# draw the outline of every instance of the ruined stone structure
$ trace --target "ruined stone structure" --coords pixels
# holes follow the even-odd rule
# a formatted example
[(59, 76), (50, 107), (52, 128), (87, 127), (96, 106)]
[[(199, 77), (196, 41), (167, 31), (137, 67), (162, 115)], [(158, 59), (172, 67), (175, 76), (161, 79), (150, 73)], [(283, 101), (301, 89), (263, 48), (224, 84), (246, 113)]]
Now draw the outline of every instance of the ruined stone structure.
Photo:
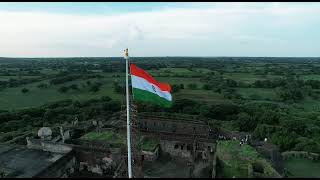
[[(127, 177), (127, 149), (125, 145), (115, 146), (109, 142), (96, 140), (92, 141), (79, 138), (90, 131), (102, 132), (114, 129), (119, 133), (126, 135), (125, 116), (121, 116), (122, 113), (115, 113), (116, 118), (112, 117), (107, 122), (102, 118), (79, 123), (76, 119), (71, 125), (64, 125), (59, 127), (59, 133), (54, 136), (50, 128), (46, 127), (39, 130), (38, 137), (27, 137), (27, 146), (19, 147), (19, 151), (23, 151), (20, 157), (18, 150), (16, 153), (19, 158), (18, 162), (27, 162), (34, 158), (36, 153), (39, 158), (37, 164), (22, 163), (18, 168), (13, 164), (4, 164), (8, 177), (81, 177), (81, 172), (87, 172), (102, 177), (116, 178), (119, 177)], [(201, 177), (201, 171), (205, 169), (211, 169), (211, 173), (210, 177), (216, 177), (216, 165), (217, 157), (215, 153), (216, 149), (216, 140), (222, 137), (226, 139), (245, 139), (262, 154), (270, 159), (279, 172), (282, 167), (281, 155), (276, 147), (259, 142), (252, 142), (249, 134), (245, 133), (233, 132), (215, 127), (211, 127), (202, 121), (190, 118), (184, 118), (151, 113), (136, 113), (133, 105), (132, 112), (133, 156), (134, 177), (144, 177), (142, 166), (144, 162), (153, 162), (164, 153), (168, 154), (175, 160), (183, 160), (189, 168), (190, 173), (189, 177)], [(139, 135), (159, 140), (159, 142), (154, 150), (144, 151), (139, 147)], [(0, 146), (0, 158), (1, 162), (13, 156), (15, 148), (3, 146)], [(21, 172), (23, 169), (28, 170), (33, 173)], [(37, 168), (40, 163), (42, 168)], [(30, 166), (31, 170), (25, 166)]]
[(39, 137), (44, 140), (51, 140), (52, 136), (52, 132), (51, 128), (47, 127), (43, 127), (39, 129), (38, 134)]
[(141, 154), (142, 158), (141, 157), (142, 161), (150, 161), (152, 161), (150, 162), (157, 160), (159, 156), (159, 146), (158, 146), (153, 150), (155, 151), (146, 151), (142, 150)]
[(113, 177), (115, 171), (118, 167), (120, 162), (123, 149), (112, 147), (107, 143), (99, 142), (88, 142), (84, 140), (77, 139), (90, 129), (90, 122), (87, 121), (88, 125), (78, 123), (72, 128), (68, 127), (64, 128), (60, 128), (60, 132), (56, 137), (52, 137), (52, 132), (50, 128), (41, 128), (38, 132), (38, 137), (26, 137), (27, 146), (0, 145), (0, 161), (5, 168), (4, 177), (67, 177), (78, 176), (79, 172), (86, 172), (107, 177)]
[(140, 131), (145, 132), (162, 133), (166, 133), (178, 135), (192, 136), (203, 137), (207, 138), (209, 135), (210, 127), (206, 124), (200, 121), (184, 119), (184, 120), (169, 118), (166, 117), (149, 114), (141, 114), (143, 113), (139, 114), (139, 127)]
[[(213, 155), (215, 150), (215, 141), (209, 137), (211, 132), (211, 130), (209, 126), (203, 122), (191, 119), (176, 119), (172, 117), (160, 116), (156, 114), (150, 114), (139, 113), (138, 116), (139, 121), (138, 125), (139, 131), (143, 136), (159, 139), (159, 153), (168, 153), (173, 158), (178, 160), (182, 158), (189, 162), (189, 166), (193, 167), (193, 172), (197, 172), (206, 167), (211, 166), (210, 162), (212, 162)], [(195, 173), (191, 172), (190, 177), (194, 176), (196, 177)]]
[(32, 177), (66, 177), (73, 172), (74, 168), (74, 158), (71, 150), (67, 151), (63, 151), (59, 152), (56, 148), (54, 152), (49, 151), (45, 151), (38, 149), (28, 148), (27, 146), (11, 145), (0, 145), (0, 159), (1, 165), (5, 171), (5, 177), (19, 177), (23, 178)]
[(320, 155), (316, 153), (312, 153), (303, 151), (286, 151), (288, 152), (284, 152), (283, 151), (282, 156), (284, 160), (294, 158), (302, 158), (311, 160), (315, 161), (319, 161), (320, 159)]
[(209, 137), (210, 127), (206, 124), (200, 121), (190, 120), (180, 120), (153, 115), (139, 114), (139, 128), (142, 134), (149, 136), (157, 136), (160, 140), (160, 147), (162, 151), (166, 152), (175, 157), (185, 158), (191, 161), (198, 159), (204, 160), (209, 159), (210, 153), (213, 153), (215, 148), (215, 142)]
[(114, 175), (114, 172), (118, 165), (118, 163), (121, 159), (121, 150), (119, 149), (108, 149), (111, 151), (105, 151), (92, 148), (90, 148), (74, 147), (74, 152), (77, 159), (78, 167), (79, 167), (79, 171), (83, 171), (83, 170), (87, 171), (101, 175), (110, 175), (110, 176)]
[(252, 146), (261, 154), (267, 159), (271, 162), (272, 166), (276, 169), (279, 174), (282, 175), (284, 174), (283, 159), (278, 147), (270, 143), (266, 142), (257, 141), (253, 141), (249, 143)]

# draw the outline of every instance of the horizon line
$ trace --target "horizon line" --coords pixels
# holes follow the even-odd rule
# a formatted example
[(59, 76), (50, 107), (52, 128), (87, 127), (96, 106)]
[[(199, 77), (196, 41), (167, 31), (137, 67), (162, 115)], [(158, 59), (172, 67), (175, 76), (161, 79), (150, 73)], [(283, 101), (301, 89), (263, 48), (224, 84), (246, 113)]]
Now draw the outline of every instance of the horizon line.
[[(234, 58), (232, 57), (241, 58), (320, 58), (320, 56), (129, 56), (132, 58), (149, 58), (160, 57), (164, 58), (171, 57), (188, 57), (213, 58), (222, 58), (220, 57), (227, 58)], [(14, 59), (25, 58), (29, 59), (36, 58), (45, 58), (43, 59), (50, 58), (123, 58), (123, 56), (58, 56), (56, 57), (0, 57), (1, 58), (10, 58)]]

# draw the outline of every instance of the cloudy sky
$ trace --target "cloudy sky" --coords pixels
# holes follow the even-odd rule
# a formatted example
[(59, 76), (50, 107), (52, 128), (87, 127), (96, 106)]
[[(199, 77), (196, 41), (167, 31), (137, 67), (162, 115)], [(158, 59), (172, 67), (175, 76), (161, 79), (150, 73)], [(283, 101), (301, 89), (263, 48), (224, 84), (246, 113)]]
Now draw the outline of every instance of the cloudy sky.
[(10, 3), (0, 2), (0, 57), (59, 57), (92, 56), (96, 57), (121, 56), (124, 48), (128, 47), (131, 56), (276, 56), (302, 57), (307, 56), (316, 57), (320, 56), (320, 3), (315, 2), (307, 3), (278, 3), (274, 2), (264, 3), (239, 3), (233, 2), (223, 3), (219, 2), (187, 3), (128, 3), (112, 3), (108, 2), (92, 3)]

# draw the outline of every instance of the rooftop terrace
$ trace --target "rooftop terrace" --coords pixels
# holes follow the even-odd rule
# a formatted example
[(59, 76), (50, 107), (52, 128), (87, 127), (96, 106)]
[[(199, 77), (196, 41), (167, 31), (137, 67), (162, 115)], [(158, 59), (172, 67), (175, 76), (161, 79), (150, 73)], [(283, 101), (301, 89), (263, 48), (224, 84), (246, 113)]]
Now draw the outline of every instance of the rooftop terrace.
[(59, 159), (65, 155), (63, 154), (46, 152), (41, 150), (29, 149), (24, 146), (2, 145), (0, 143), (0, 171), (4, 172), (5, 177), (16, 177), (23, 178), (32, 177), (36, 175), (46, 168)]

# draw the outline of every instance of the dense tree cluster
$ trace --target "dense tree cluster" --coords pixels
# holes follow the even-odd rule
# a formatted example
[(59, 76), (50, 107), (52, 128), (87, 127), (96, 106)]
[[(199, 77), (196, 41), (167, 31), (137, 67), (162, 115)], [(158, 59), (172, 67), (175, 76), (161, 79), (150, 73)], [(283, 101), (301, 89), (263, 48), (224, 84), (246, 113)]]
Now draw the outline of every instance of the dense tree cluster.
[[(0, 131), (5, 134), (0, 138), (0, 142), (9, 141), (18, 136), (27, 133), (29, 134), (31, 130), (35, 128), (39, 128), (43, 126), (51, 126), (56, 124), (73, 121), (76, 116), (80, 121), (84, 121), (92, 118), (98, 115), (102, 115), (107, 118), (111, 116), (113, 112), (119, 112), (121, 105), (121, 103), (106, 96), (99, 99), (93, 99), (86, 101), (78, 101), (66, 100), (60, 101), (53, 103), (47, 104), (37, 108), (30, 108), (18, 111), (8, 111), (0, 112), (0, 124), (1, 122)], [(23, 144), (26, 140), (23, 138)]]

